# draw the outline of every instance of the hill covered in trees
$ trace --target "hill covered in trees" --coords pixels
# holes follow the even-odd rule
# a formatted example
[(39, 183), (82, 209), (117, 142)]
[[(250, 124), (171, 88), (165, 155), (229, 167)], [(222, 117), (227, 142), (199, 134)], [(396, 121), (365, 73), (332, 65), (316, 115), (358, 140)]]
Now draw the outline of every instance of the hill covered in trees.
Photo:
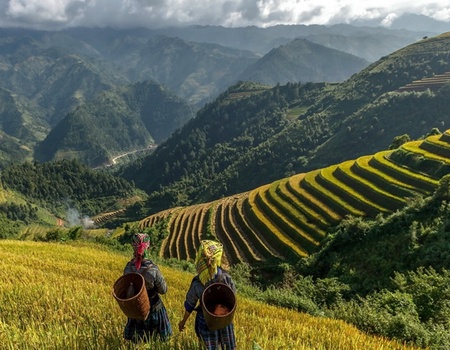
[(157, 226), (167, 236), (158, 252), (163, 257), (194, 261), (196, 248), (202, 239), (217, 237), (224, 245), (230, 263), (247, 263), (258, 265), (271, 261), (286, 261), (293, 263), (321, 250), (329, 232), (348, 216), (363, 218), (373, 218), (400, 210), (413, 200), (432, 195), (439, 185), (439, 181), (450, 174), (450, 130), (442, 134), (431, 135), (423, 140), (409, 141), (394, 149), (380, 152), (308, 172), (293, 175), (256, 188), (250, 191), (226, 197), (210, 202), (168, 209), (149, 216), (141, 221), (141, 228)]
[(286, 45), (282, 45), (272, 50), (259, 60), (246, 68), (240, 76), (240, 80), (256, 82), (273, 86), (278, 84), (284, 85), (290, 82), (341, 82), (368, 66), (369, 62), (359, 57), (314, 43), (306, 39), (296, 39)]
[[(151, 137), (157, 143), (166, 138), (161, 134), (169, 135), (191, 117), (190, 108), (198, 109), (240, 80), (249, 79), (271, 83), (291, 81), (343, 81), (373, 60), (360, 55), (366, 53), (377, 58), (432, 33), (392, 30), (385, 28), (361, 28), (346, 25), (329, 27), (323, 26), (277, 26), (273, 28), (230, 28), (208, 27), (168, 28), (163, 30), (95, 28), (75, 28), (59, 31), (44, 31), (19, 28), (0, 28), (0, 132), (7, 144), (0, 146), (0, 169), (13, 163), (27, 160), (78, 159), (92, 166), (110, 162), (108, 158), (146, 148)], [(137, 105), (130, 106), (122, 99), (127, 95), (131, 101), (143, 101), (142, 92), (138, 93), (135, 88), (145, 81), (149, 85), (160, 85), (160, 90), (171, 94), (156, 101), (154, 95), (144, 98), (156, 104), (157, 115), (142, 118), (153, 120), (156, 130), (144, 123), (147, 130), (136, 131), (141, 122), (136, 120), (138, 114), (152, 112)], [(105, 103), (106, 96), (117, 100), (116, 111), (111, 111)], [(89, 139), (94, 129), (99, 138), (85, 143), (79, 138), (82, 133)], [(171, 108), (172, 103), (179, 107), (181, 102), (187, 106), (184, 115)], [(123, 128), (124, 141), (117, 137), (117, 128)], [(105, 129), (96, 129), (96, 120), (102, 120)], [(324, 56), (335, 63), (332, 68), (324, 63)], [(242, 75), (245, 69), (251, 66), (252, 75)], [(122, 119), (129, 119), (135, 122), (124, 123)], [(151, 95), (153, 89), (142, 89)], [(263, 72), (257, 67), (264, 67)]]
[(11, 166), (0, 172), (1, 189), (0, 194), (0, 216), (1, 224), (0, 237), (18, 237), (23, 230), (34, 225), (42, 226), (43, 230), (51, 230), (56, 227), (67, 228), (78, 226), (87, 226), (94, 227), (93, 217), (98, 214), (122, 209), (136, 202), (146, 199), (146, 194), (127, 181), (100, 170), (94, 170), (75, 160), (63, 160), (46, 163), (24, 163)]
[(34, 156), (36, 160), (42, 162), (65, 159), (76, 159), (92, 167), (98, 167), (104, 165), (111, 165), (113, 158), (122, 154), (131, 153), (138, 151), (150, 151), (158, 143), (169, 137), (173, 131), (178, 129), (194, 116), (194, 112), (191, 106), (157, 83), (148, 81), (140, 83), (119, 87), (101, 93), (95, 98), (72, 111), (49, 132), (45, 139), (37, 144)]
[(415, 81), (450, 71), (449, 56), (450, 34), (442, 35), (422, 40), (384, 57), (344, 82), (337, 84), (318, 83), (288, 84), (272, 88), (244, 83), (231, 87), (217, 99), (200, 110), (196, 117), (175, 133), (152, 154), (118, 173), (127, 179), (133, 181), (151, 196), (148, 205), (150, 213), (175, 206), (208, 201), (236, 193), (243, 192), (289, 175), (308, 171), (387, 149), (396, 137), (407, 134), (413, 140), (428, 134), (434, 128), (441, 129), (450, 123), (449, 90), (444, 80), (438, 90), (414, 91), (397, 91), (403, 86)]

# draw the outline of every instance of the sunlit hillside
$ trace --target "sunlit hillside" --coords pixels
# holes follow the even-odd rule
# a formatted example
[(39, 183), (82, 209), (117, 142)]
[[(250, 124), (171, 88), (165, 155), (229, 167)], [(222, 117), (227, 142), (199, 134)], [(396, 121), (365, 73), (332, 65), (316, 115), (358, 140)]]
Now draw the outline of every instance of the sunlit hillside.
[(287, 260), (293, 262), (317, 252), (328, 232), (347, 216), (375, 218), (379, 214), (388, 214), (405, 207), (410, 200), (415, 197), (431, 195), (438, 185), (441, 178), (450, 172), (450, 129), (442, 134), (430, 135), (422, 140), (406, 142), (396, 149), (386, 150), (305, 173), (297, 174), (254, 189), (247, 192), (206, 203), (169, 209), (152, 215), (141, 221), (141, 228), (151, 227), (159, 223), (164, 223), (167, 236), (162, 245), (160, 255), (165, 258), (175, 258), (183, 260), (192, 260), (200, 240), (213, 236), (223, 242), (230, 263), (248, 262), (252, 264), (274, 260)]
[[(125, 318), (112, 295), (113, 282), (121, 275), (123, 268), (129, 257), (125, 254), (112, 252), (101, 246), (79, 243), (71, 244), (30, 242), (9, 240), (1, 240), (0, 245), (0, 339), (1, 349), (9, 350), (32, 349), (134, 349), (122, 339), (122, 330), (125, 323)], [(353, 327), (341, 321), (315, 317), (249, 300), (238, 295), (238, 307), (235, 317), (236, 335), (239, 349), (255, 349), (258, 345), (265, 350), (284, 349), (385, 349), (413, 349), (385, 339), (365, 335)], [(182, 307), (185, 293), (193, 276), (188, 273), (160, 266), (168, 282), (169, 292), (163, 299), (174, 329), (174, 336), (167, 345), (153, 344), (151, 349), (197, 349), (193, 316), (188, 322), (186, 330), (180, 334), (176, 328), (183, 311)]]

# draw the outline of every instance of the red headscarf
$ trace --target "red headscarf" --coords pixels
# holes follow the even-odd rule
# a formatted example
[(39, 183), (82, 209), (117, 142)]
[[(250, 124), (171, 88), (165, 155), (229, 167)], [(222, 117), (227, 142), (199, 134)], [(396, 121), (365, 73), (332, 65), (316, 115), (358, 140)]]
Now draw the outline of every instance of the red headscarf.
[(137, 270), (139, 270), (143, 259), (146, 258), (146, 254), (147, 250), (150, 246), (150, 238), (147, 234), (139, 233), (134, 236), (132, 244), (134, 252), (134, 263), (136, 267)]

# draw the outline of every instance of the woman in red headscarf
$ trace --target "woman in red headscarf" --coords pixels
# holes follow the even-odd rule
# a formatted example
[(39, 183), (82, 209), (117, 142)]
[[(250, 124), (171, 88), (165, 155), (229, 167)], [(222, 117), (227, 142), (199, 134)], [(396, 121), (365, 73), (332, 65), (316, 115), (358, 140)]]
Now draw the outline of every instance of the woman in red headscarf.
[(159, 337), (162, 341), (166, 341), (172, 334), (172, 330), (165, 306), (159, 295), (167, 293), (167, 285), (161, 272), (157, 266), (151, 260), (147, 258), (147, 251), (150, 245), (150, 240), (147, 234), (138, 233), (133, 238), (132, 244), (134, 253), (132, 259), (125, 265), (124, 274), (132, 272), (140, 273), (145, 278), (145, 284), (150, 302), (150, 313), (145, 321), (128, 318), (124, 331), (124, 338), (133, 342), (146, 341)]

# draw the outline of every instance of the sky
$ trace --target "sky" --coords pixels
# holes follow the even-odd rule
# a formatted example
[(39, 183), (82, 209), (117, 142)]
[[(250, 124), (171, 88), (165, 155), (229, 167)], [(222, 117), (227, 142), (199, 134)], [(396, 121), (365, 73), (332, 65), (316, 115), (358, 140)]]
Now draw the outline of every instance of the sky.
[(202, 25), (219, 25), (227, 27), (238, 27), (251, 26), (266, 27), (278, 24), (314, 24), (329, 25), (357, 20), (368, 20), (379, 19), (382, 24), (386, 26), (395, 18), (405, 13), (412, 13), (425, 15), (435, 19), (450, 22), (450, 0), (444, 0), (249, 0), (0, 0), (0, 27), (19, 27), (50, 30), (76, 26), (128, 28), (140, 26), (150, 28), (156, 28), (197, 24)]

